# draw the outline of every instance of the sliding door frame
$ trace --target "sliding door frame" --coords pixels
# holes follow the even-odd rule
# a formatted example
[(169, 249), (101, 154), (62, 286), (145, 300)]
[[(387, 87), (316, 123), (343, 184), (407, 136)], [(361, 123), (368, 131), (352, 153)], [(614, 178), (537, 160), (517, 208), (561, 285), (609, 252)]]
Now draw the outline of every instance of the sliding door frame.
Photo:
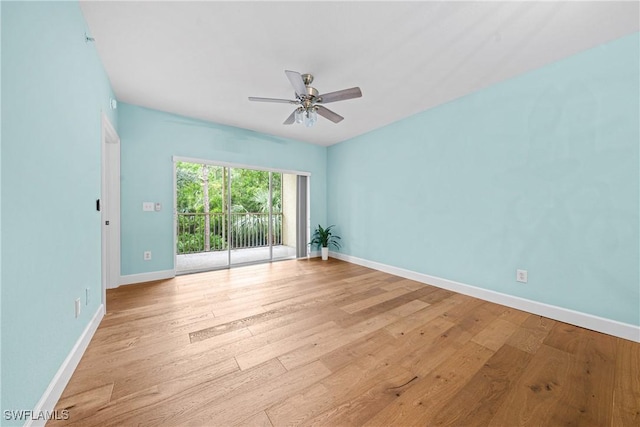
[[(177, 162), (181, 162), (194, 163), (227, 168), (229, 172), (229, 176), (227, 180), (228, 189), (227, 193), (229, 198), (231, 195), (231, 178), (230, 169), (234, 168), (255, 170), (276, 173), (306, 176), (307, 185), (307, 198), (306, 202), (307, 206), (306, 218), (304, 218), (306, 225), (307, 243), (310, 238), (310, 184), (311, 172), (282, 169), (251, 165), (226, 162), (204, 159), (179, 156), (172, 156), (173, 174), (173, 235), (174, 271), (176, 271), (177, 265), (177, 234), (176, 232), (178, 224), (177, 205), (177, 187), (176, 166)], [(227, 251), (228, 255), (228, 263), (226, 267), (222, 267), (221, 269), (232, 267), (231, 260), (231, 251), (229, 247)], [(269, 192), (271, 198), (272, 196), (272, 174), (270, 174), (269, 183)], [(273, 262), (273, 249), (270, 243), (270, 255), (269, 262)], [(271, 239), (272, 231), (271, 219), (269, 222), (269, 239)], [(231, 216), (228, 214), (228, 229), (230, 233), (231, 220)], [(269, 217), (272, 218), (272, 200), (270, 200), (270, 213)], [(309, 256), (309, 249), (307, 246), (307, 256)], [(235, 266), (241, 266), (244, 264), (235, 264)]]

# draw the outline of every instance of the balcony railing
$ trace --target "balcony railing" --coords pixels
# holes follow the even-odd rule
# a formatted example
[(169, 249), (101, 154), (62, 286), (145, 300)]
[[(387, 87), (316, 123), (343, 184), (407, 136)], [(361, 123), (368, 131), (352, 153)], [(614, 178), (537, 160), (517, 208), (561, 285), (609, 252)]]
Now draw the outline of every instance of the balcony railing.
[[(212, 212), (208, 214), (202, 213), (179, 213), (177, 217), (177, 254), (183, 254), (227, 250), (230, 243), (231, 249), (239, 249), (269, 246), (269, 213), (216, 213)], [(271, 241), (272, 245), (282, 245), (282, 227), (283, 213), (272, 213), (272, 234)], [(209, 245), (207, 245), (206, 237), (207, 221), (209, 226)]]

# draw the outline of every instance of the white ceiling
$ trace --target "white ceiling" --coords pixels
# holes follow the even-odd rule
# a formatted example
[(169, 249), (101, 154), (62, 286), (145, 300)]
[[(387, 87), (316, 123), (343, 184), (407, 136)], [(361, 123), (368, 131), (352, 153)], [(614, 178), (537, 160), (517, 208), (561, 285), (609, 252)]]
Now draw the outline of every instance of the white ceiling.
[[(324, 145), (330, 145), (356, 136), (568, 56), (640, 30), (638, 2), (314, 2), (149, 2), (81, 1), (81, 7), (117, 98), (123, 102), (293, 139)], [(295, 99), (293, 90), (284, 73), (285, 68), (315, 75), (314, 85), (321, 94), (359, 85), (364, 97), (330, 104), (329, 108), (346, 118), (338, 125), (321, 118), (313, 129), (300, 125), (281, 125), (294, 108), (290, 105), (249, 102), (247, 96)]]

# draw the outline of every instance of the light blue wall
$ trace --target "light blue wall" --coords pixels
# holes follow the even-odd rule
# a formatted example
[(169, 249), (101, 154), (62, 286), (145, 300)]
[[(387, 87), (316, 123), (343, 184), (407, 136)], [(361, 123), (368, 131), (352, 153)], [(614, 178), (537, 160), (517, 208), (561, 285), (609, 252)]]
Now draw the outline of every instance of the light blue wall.
[[(95, 200), (100, 197), (100, 145), (101, 109), (108, 111), (111, 89), (93, 44), (84, 42), (84, 34), (87, 29), (77, 2), (2, 2), (1, 30), (2, 88), (2, 154), (1, 158), (2, 280), (2, 378), (2, 410), (32, 410), (100, 305), (101, 295), (101, 214), (95, 210)], [(74, 299), (81, 297), (83, 302), (81, 315), (77, 320), (74, 315)], [(90, 287), (92, 297), (89, 305), (84, 305), (85, 287)], [(116, 117), (109, 113), (114, 126)]]
[[(243, 129), (195, 120), (157, 111), (121, 103), (118, 108), (119, 122), (119, 135), (121, 139), (121, 237), (122, 275), (127, 275), (174, 269), (173, 222), (173, 156), (178, 156), (311, 173), (311, 224), (326, 223), (326, 148), (320, 146), (279, 138)], [(161, 202), (164, 208), (159, 212), (142, 212), (143, 201)], [(152, 261), (143, 261), (143, 251), (152, 251)]]
[[(639, 35), (635, 34), (545, 67), (329, 148), (328, 153), (328, 223), (337, 225), (336, 232), (343, 237), (345, 254), (640, 326), (639, 229)], [(528, 285), (515, 282), (516, 268), (529, 270)]]

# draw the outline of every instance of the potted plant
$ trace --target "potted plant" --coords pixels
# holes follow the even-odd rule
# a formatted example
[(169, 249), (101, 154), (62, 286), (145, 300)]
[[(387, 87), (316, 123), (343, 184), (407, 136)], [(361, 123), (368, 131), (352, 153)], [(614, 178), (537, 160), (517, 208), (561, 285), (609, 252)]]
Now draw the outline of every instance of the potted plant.
[(332, 234), (331, 230), (334, 225), (331, 225), (325, 228), (320, 225), (318, 225), (317, 229), (314, 231), (312, 239), (310, 243), (311, 245), (315, 245), (321, 248), (322, 260), (326, 261), (328, 258), (328, 250), (330, 245), (333, 245), (334, 247), (339, 249), (341, 246), (338, 240), (342, 239), (338, 236)]

